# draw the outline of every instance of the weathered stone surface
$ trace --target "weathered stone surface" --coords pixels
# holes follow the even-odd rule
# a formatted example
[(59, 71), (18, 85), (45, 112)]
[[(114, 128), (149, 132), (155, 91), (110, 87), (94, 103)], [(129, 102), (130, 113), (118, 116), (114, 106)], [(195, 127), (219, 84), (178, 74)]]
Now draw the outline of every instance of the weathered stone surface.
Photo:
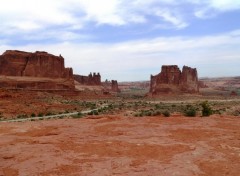
[(61, 55), (59, 56), (55, 56), (46, 52), (40, 52), (38, 51), (34, 53), (27, 52), (14, 50), (8, 50), (1, 55), (0, 56), (0, 74), (1, 78), (0, 87), (15, 88), (38, 89), (74, 89), (73, 71), (72, 68), (65, 68), (64, 63), (64, 59)]
[(180, 87), (181, 91), (191, 93), (199, 92), (199, 88), (198, 79), (197, 69), (196, 68), (192, 68), (187, 66), (183, 66), (183, 67), (180, 79)]
[(105, 91), (108, 92), (108, 91), (115, 92), (120, 92), (120, 89), (119, 89), (117, 80), (111, 80), (113, 81), (104, 80), (106, 81), (102, 83), (102, 87), (103, 86)]
[(162, 68), (161, 72), (157, 75), (153, 76), (151, 74), (150, 89), (150, 93), (154, 94), (169, 93), (195, 93), (199, 92), (198, 78), (197, 71), (194, 67), (194, 69), (186, 66), (183, 67), (182, 72), (180, 70), (177, 65), (163, 65)]
[(74, 80), (75, 80), (81, 84), (84, 85), (100, 86), (101, 84), (101, 76), (98, 72), (97, 74), (95, 73), (92, 74), (91, 72), (88, 76), (76, 75), (74, 75)]
[(120, 92), (119, 87), (118, 89), (118, 84), (117, 80), (112, 80), (111, 83), (111, 90), (114, 92)]
[(46, 52), (40, 52), (38, 51), (34, 53), (20, 51), (12, 50), (7, 50), (7, 51), (2, 54), (4, 55), (0, 55), (0, 75), (11, 76), (24, 76), (39, 77), (60, 78), (73, 78), (73, 73), (72, 68), (65, 68), (64, 63), (64, 59), (61, 55), (59, 56), (55, 56)]

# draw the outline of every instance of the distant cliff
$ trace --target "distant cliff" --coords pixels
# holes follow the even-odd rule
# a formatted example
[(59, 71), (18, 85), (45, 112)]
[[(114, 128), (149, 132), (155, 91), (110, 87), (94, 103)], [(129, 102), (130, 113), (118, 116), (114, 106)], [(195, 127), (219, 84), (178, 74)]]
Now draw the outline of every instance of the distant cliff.
[(163, 65), (160, 73), (154, 76), (151, 75), (150, 88), (150, 93), (154, 94), (175, 93), (198, 93), (199, 89), (198, 76), (196, 68), (192, 68), (190, 67), (184, 66), (181, 72), (177, 65)]
[[(65, 68), (64, 63), (64, 59), (61, 55), (59, 56), (55, 56), (46, 52), (35, 51), (35, 53), (13, 50), (8, 50), (1, 55), (0, 56), (0, 76), (11, 77), (7, 80), (1, 79), (2, 84), (1, 85), (2, 87), (23, 88), (46, 89), (74, 89), (73, 72), (72, 68)], [(19, 76), (21, 78), (18, 82)], [(22, 78), (26, 78), (25, 80)]]
[(98, 72), (97, 74), (95, 73), (92, 74), (91, 72), (88, 76), (78, 75), (74, 75), (74, 80), (75, 80), (81, 84), (84, 85), (91, 85), (100, 86), (101, 84), (101, 76)]
[(120, 92), (120, 89), (119, 89), (117, 80), (110, 80), (112, 81), (104, 80), (106, 81), (102, 83), (103, 88), (104, 86), (105, 91), (116, 92)]
[(73, 78), (73, 72), (72, 68), (65, 68), (64, 63), (64, 58), (61, 56), (55, 56), (46, 52), (40, 52), (38, 51), (34, 53), (20, 51), (12, 50), (7, 50), (7, 51), (2, 54), (4, 55), (0, 55), (0, 75), (11, 76), (24, 76), (39, 77), (60, 78)]

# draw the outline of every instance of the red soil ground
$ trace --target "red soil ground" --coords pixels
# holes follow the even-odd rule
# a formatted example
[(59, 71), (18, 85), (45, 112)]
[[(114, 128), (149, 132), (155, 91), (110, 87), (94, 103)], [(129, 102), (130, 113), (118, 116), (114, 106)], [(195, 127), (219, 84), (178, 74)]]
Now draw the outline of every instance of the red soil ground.
[(48, 176), (69, 175), (73, 176), (78, 175), (118, 175), (145, 176), (149, 175), (184, 176), (200, 175), (205, 176), (219, 176), (223, 175), (238, 176), (240, 172), (240, 121), (239, 117), (223, 116), (200, 117), (190, 118), (177, 115), (167, 118), (161, 116), (157, 117), (124, 117), (120, 115), (118, 116), (106, 116), (88, 117), (81, 119), (66, 119), (13, 123), (0, 123), (0, 176), (29, 175), (39, 175)]

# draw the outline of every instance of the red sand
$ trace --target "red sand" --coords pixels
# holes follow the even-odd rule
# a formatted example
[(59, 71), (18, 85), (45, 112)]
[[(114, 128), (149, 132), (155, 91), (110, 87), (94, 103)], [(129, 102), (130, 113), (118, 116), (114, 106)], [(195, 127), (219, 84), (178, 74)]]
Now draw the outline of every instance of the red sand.
[(31, 175), (56, 176), (61, 175), (89, 175), (93, 176), (106, 175), (113, 175), (150, 176), (154, 175), (171, 176), (190, 176), (194, 175), (219, 176), (223, 175), (238, 176), (240, 172), (240, 119), (236, 117), (217, 116), (213, 116), (204, 118), (198, 117), (192, 118), (177, 116), (168, 118), (160, 117), (132, 117), (110, 116), (98, 116), (94, 119), (90, 118), (76, 119), (69, 119), (14, 123), (0, 123), (0, 176), (10, 176), (18, 175), (22, 176)]

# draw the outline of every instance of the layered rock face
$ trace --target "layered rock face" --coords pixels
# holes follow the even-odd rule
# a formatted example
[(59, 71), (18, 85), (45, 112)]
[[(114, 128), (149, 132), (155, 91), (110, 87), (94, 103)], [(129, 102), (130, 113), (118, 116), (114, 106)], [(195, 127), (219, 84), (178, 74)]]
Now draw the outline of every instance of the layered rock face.
[(151, 74), (150, 89), (150, 93), (154, 94), (169, 93), (197, 93), (199, 92), (199, 88), (197, 71), (195, 68), (191, 68), (186, 66), (183, 67), (182, 72), (181, 71), (178, 67), (177, 65), (170, 65), (168, 66), (163, 64), (161, 72), (157, 75), (153, 76)]
[(103, 87), (104, 87), (105, 91), (118, 92), (120, 92), (120, 89), (119, 89), (117, 80), (114, 80), (110, 81), (106, 80), (106, 81), (102, 83)]
[[(59, 56), (55, 56), (46, 52), (40, 52), (38, 51), (34, 53), (12, 50), (8, 50), (1, 55), (0, 56), (0, 76), (5, 76), (8, 80), (1, 79), (2, 85), (12, 88), (24, 88), (47, 89), (74, 89), (73, 72), (72, 68), (65, 68), (64, 63), (64, 59), (61, 55)], [(20, 78), (20, 81), (16, 80)]]
[(101, 85), (101, 76), (98, 72), (97, 74), (95, 73), (92, 74), (91, 72), (88, 76), (76, 75), (74, 75), (74, 80), (75, 80), (81, 84), (84, 85), (99, 86)]
[(112, 80), (111, 85), (111, 90), (114, 92), (120, 92), (120, 89), (119, 89), (117, 80)]
[(24, 76), (39, 77), (60, 78), (73, 78), (73, 73), (72, 68), (65, 68), (64, 63), (64, 58), (61, 56), (55, 56), (46, 52), (40, 52), (38, 51), (34, 53), (25, 52), (21, 51), (15, 51), (9, 50), (5, 52), (0, 57), (0, 75), (11, 76)]

